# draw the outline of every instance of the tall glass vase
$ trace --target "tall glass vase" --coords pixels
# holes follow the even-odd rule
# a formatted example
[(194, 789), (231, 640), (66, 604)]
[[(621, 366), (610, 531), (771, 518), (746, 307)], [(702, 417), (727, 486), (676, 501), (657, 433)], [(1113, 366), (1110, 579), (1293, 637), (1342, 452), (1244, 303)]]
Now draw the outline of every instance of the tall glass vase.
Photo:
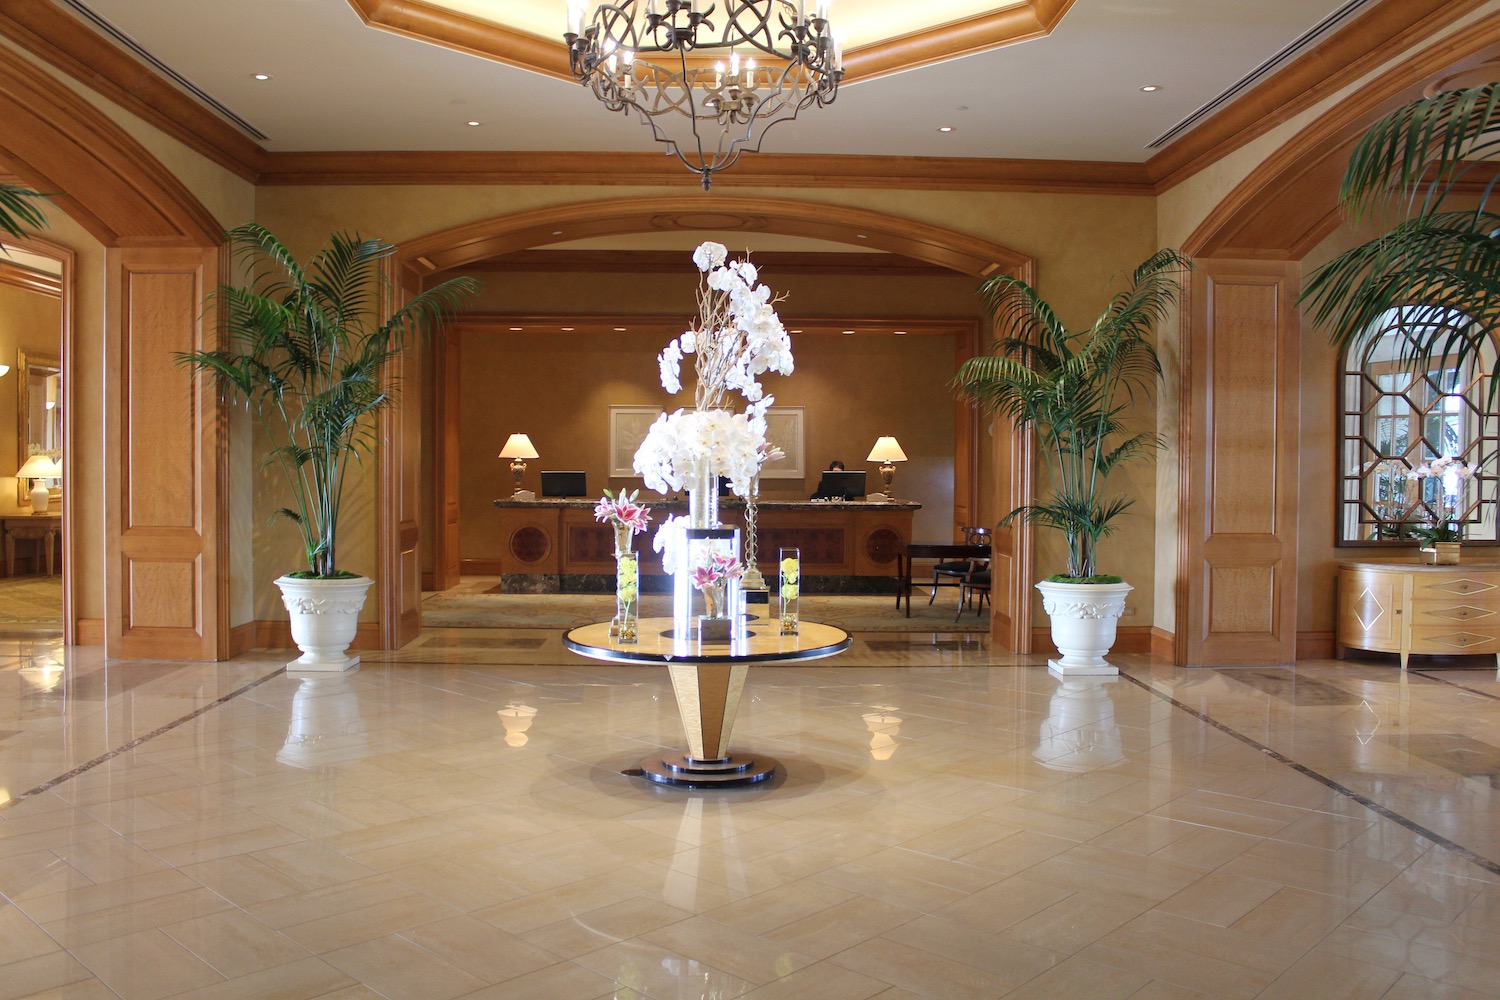
[(781, 635), (796, 635), (799, 631), (800, 609), (800, 549), (795, 547), (789, 548), (779, 548), (778, 569), (780, 581), (779, 596), (779, 631)]
[(638, 641), (639, 605), (639, 555), (633, 552), (625, 552), (616, 557), (616, 612), (614, 626), (616, 638), (619, 643), (634, 643)]
[[(705, 615), (717, 620), (723, 618), (731, 599), (727, 583), (695, 586), (695, 572), (711, 569), (716, 553), (720, 560), (730, 554), (738, 561), (738, 531), (729, 531), (730, 539), (719, 525), (718, 476), (712, 469), (703, 469), (688, 484), (688, 520), (677, 543), (674, 575), (673, 633), (680, 638), (701, 638), (699, 619)], [(738, 598), (738, 582), (736, 578), (734, 596)], [(699, 572), (696, 578), (701, 581), (705, 573)]]

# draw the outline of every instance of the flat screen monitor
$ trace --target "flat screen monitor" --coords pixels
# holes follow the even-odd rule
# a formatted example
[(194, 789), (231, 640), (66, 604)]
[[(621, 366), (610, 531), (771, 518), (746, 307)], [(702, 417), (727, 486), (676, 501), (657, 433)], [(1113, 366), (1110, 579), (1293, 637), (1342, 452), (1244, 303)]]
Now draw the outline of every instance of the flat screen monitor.
[(817, 492), (819, 496), (832, 499), (857, 498), (866, 496), (866, 471), (825, 471), (822, 475)]
[(541, 475), (542, 497), (555, 498), (582, 497), (587, 496), (586, 473), (582, 471), (542, 471)]

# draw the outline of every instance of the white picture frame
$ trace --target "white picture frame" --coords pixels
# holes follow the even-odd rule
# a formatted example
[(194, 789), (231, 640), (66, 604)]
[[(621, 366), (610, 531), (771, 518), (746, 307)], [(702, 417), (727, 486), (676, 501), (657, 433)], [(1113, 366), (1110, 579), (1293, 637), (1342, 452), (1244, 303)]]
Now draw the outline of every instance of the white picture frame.
[(610, 478), (635, 478), (639, 477), (633, 466), (634, 456), (652, 425), (663, 411), (660, 407), (644, 406), (609, 406), (608, 460)]
[(804, 416), (804, 407), (770, 407), (766, 413), (768, 441), (785, 452), (786, 458), (764, 464), (761, 474), (761, 479), (806, 479)]

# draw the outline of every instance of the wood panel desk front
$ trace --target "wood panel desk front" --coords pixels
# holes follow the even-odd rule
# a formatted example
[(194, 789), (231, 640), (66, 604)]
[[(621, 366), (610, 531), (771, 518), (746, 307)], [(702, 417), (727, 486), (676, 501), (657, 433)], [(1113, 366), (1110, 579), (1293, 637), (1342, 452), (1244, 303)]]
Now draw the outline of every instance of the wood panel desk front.
[[(780, 502), (757, 504), (757, 564), (769, 580), (775, 577), (778, 547), (801, 548), (802, 571), (806, 577), (835, 577), (892, 582), (898, 577), (898, 555), (911, 537), (913, 516), (922, 505), (910, 501), (874, 502)], [(545, 581), (614, 574), (612, 530), (593, 519), (594, 499), (522, 501), (494, 500), (501, 526), (498, 570), (502, 577), (528, 575)], [(656, 526), (667, 514), (687, 512), (685, 501), (652, 501), (652, 526), (636, 539), (636, 550), (642, 554), (641, 571), (648, 575), (662, 575), (661, 563), (650, 547)], [(719, 506), (722, 523), (745, 531), (744, 502), (726, 497)]]

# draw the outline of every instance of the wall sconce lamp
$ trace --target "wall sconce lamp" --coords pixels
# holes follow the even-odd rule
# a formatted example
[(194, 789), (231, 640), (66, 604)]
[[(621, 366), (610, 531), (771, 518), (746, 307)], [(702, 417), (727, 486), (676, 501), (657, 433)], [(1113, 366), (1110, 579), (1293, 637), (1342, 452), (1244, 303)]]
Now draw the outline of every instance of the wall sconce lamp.
[(8, 373), (10, 369), (10, 365), (0, 364), (0, 377), (2, 377)]
[(907, 457), (894, 436), (882, 436), (877, 441), (867, 457), (867, 462), (881, 462), (880, 472), (885, 499), (893, 499), (892, 487), (895, 471), (894, 463), (908, 461)]
[(526, 459), (537, 459), (539, 455), (526, 434), (511, 434), (497, 457), (504, 459), (511, 459), (510, 469), (514, 479), (515, 491), (511, 499), (520, 500), (535, 500), (535, 492), (522, 490), (522, 481), (526, 468)]
[(51, 458), (45, 453), (32, 454), (16, 473), (17, 478), (33, 480), (30, 499), (33, 515), (47, 514), (50, 500), (49, 488), (43, 480), (60, 478), (62, 474), (60, 462)]

